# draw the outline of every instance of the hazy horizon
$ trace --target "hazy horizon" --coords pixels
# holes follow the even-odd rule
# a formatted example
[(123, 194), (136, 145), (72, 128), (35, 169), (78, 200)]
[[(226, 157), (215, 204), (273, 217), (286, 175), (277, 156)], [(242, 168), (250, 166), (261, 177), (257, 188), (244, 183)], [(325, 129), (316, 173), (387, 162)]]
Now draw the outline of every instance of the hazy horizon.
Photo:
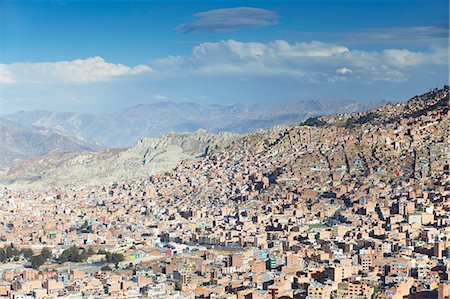
[[(204, 103), (203, 102), (187, 101), (164, 100), (160, 101), (156, 100), (151, 102), (126, 105), (112, 110), (97, 111), (81, 110), (67, 110), (62, 107), (62, 109), (25, 109), (13, 110), (9, 111), (6, 109), (0, 112), (0, 117), (3, 115), (9, 115), (22, 112), (41, 111), (64, 113), (89, 114), (97, 115), (106, 114), (112, 114), (119, 113), (126, 110), (136, 108), (140, 106), (153, 106), (169, 104), (200, 105), (204, 107), (214, 107), (214, 106), (226, 108), (235, 107), (235, 106), (248, 108), (257, 107), (277, 108), (292, 104), (296, 104), (308, 102), (350, 102), (366, 104), (372, 104), (376, 106), (378, 104), (403, 102), (408, 100), (414, 96), (413, 94), (407, 98), (401, 99), (377, 99), (373, 100), (365, 99), (361, 100), (344, 98), (342, 99), (324, 98), (310, 99), (285, 100), (281, 100), (277, 102), (245, 102), (223, 103), (208, 102)], [(427, 92), (429, 90), (424, 90), (423, 93)], [(441, 88), (443, 85), (436, 88)]]

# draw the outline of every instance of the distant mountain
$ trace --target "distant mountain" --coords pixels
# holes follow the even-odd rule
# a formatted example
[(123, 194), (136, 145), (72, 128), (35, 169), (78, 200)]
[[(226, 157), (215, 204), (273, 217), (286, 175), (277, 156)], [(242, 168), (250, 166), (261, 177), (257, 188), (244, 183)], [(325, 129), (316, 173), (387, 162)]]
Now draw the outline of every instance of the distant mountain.
[[(196, 170), (209, 171), (207, 167), (199, 166), (202, 160), (214, 160), (214, 156), (221, 155), (241, 166), (237, 168), (230, 164), (233, 169), (245, 168), (241, 164), (255, 156), (258, 164), (261, 157), (267, 162), (259, 165), (273, 165), (272, 157), (278, 156), (291, 161), (284, 166), (292, 170), (292, 165), (310, 168), (318, 166), (308, 164), (312, 161), (323, 161), (326, 153), (340, 156), (337, 160), (330, 159), (327, 163), (337, 163), (341, 172), (343, 164), (347, 165), (347, 173), (357, 171), (358, 175), (369, 173), (378, 167), (392, 167), (398, 164), (398, 152), (386, 149), (387, 144), (382, 137), (374, 143), (373, 138), (362, 138), (363, 135), (370, 136), (369, 131), (377, 136), (388, 130), (393, 134), (404, 122), (415, 128), (420, 128), (423, 124), (422, 119), (427, 119), (429, 114), (438, 119), (436, 115), (441, 114), (448, 117), (441, 122), (430, 122), (436, 134), (427, 137), (426, 142), (416, 141), (423, 147), (434, 142), (440, 145), (447, 145), (445, 128), (448, 127), (449, 91), (447, 86), (442, 89), (437, 89), (423, 95), (415, 97), (406, 102), (395, 104), (388, 104), (365, 112), (349, 113), (312, 117), (302, 124), (293, 126), (286, 124), (274, 127), (270, 130), (261, 130), (250, 134), (240, 135), (225, 132), (214, 133), (201, 129), (191, 133), (168, 133), (158, 138), (144, 138), (130, 148), (108, 149), (99, 152), (65, 153), (54, 151), (42, 156), (16, 162), (0, 176), (0, 184), (21, 188), (38, 188), (42, 187), (96, 185), (145, 177), (157, 173), (164, 175), (178, 165), (182, 170), (186, 165), (195, 177)], [(262, 114), (281, 115), (277, 111), (260, 108), (254, 109), (259, 125), (267, 125)], [(129, 108), (126, 115), (134, 115), (135, 119), (142, 118), (148, 106)], [(322, 107), (331, 103), (310, 102), (314, 109), (326, 109)], [(235, 105), (226, 108), (240, 113), (248, 108)], [(283, 120), (296, 119), (292, 114), (283, 114)], [(410, 152), (401, 163), (412, 163)], [(345, 146), (341, 143), (333, 143), (338, 134)], [(172, 103), (158, 104), (172, 110)], [(372, 147), (361, 146), (362, 142), (370, 142)], [(198, 110), (205, 106), (187, 105)], [(206, 106), (206, 111), (217, 107)], [(309, 161), (310, 153), (314, 156), (314, 160)], [(405, 136), (413, 135), (407, 130)], [(187, 115), (178, 110), (179, 115)], [(168, 116), (161, 114), (160, 119)], [(192, 160), (201, 161), (192, 164)], [(369, 170), (369, 162), (373, 164)], [(299, 164), (297, 158), (302, 159)], [(329, 145), (324, 146), (323, 141)]]
[(26, 159), (35, 156), (41, 155), (53, 150), (58, 150), (63, 152), (74, 151), (92, 151), (99, 150), (101, 146), (88, 143), (77, 138), (61, 134), (50, 129), (33, 127), (17, 124), (8, 120), (0, 118), (0, 169), (10, 164), (16, 159)]
[(216, 105), (204, 105), (196, 103), (184, 103), (162, 102), (145, 105), (139, 105), (116, 112), (107, 114), (67, 113), (48, 111), (23, 111), (3, 116), (11, 121), (28, 126), (32, 125), (52, 129), (91, 142), (97, 142), (112, 147), (119, 147), (130, 146), (144, 137), (157, 137), (169, 131), (184, 132), (192, 132), (200, 128), (213, 132), (226, 131), (237, 133), (248, 133), (260, 128), (267, 128), (280, 124), (301, 122), (311, 116), (364, 111), (382, 103), (370, 104), (351, 101), (336, 101), (325, 100), (321, 101), (303, 101), (286, 103), (278, 105), (258, 105), (248, 106), (239, 104), (230, 106)]
[(37, 188), (42, 187), (62, 186), (66, 185), (73, 186), (88, 185), (118, 181), (148, 176), (158, 172), (170, 170), (181, 162), (202, 157), (208, 153), (220, 150), (239, 136), (231, 133), (213, 133), (202, 130), (198, 130), (192, 133), (168, 133), (159, 138), (145, 138), (136, 143), (133, 147), (126, 149), (107, 149), (97, 152), (69, 152), (53, 151), (45, 155), (15, 162), (5, 173), (0, 176), (0, 184), (33, 187)]

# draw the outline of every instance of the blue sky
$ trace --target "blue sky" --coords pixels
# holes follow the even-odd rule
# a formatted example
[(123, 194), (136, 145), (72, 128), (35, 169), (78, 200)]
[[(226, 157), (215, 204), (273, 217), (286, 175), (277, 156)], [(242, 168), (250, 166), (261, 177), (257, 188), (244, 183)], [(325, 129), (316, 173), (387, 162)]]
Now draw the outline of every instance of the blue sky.
[(138, 104), (159, 101), (187, 101), (224, 104), (265, 102), (270, 103), (308, 99), (400, 100), (448, 83), (448, 1), (433, 0), (411, 1), (407, 0), (387, 1), (320, 1), (313, 1), (13, 1), (0, 1), (2, 28), (0, 54), (2, 111), (6, 113), (18, 110), (41, 109), (73, 111), (107, 112)]

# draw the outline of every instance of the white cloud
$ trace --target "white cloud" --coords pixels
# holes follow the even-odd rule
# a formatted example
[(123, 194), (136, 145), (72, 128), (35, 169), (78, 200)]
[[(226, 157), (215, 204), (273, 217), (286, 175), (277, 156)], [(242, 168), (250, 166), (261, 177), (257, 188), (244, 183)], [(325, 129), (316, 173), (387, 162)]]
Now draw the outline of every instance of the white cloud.
[(22, 109), (37, 109), (91, 111), (113, 111), (149, 98), (161, 101), (169, 100), (202, 101), (200, 94), (207, 96), (206, 102), (224, 101), (229, 103), (249, 100), (276, 101), (282, 99), (309, 98), (349, 98), (368, 99), (389, 97), (399, 99), (448, 82), (448, 46), (432, 45), (419, 51), (411, 48), (363, 50), (343, 44), (324, 43), (316, 41), (295, 43), (282, 40), (267, 42), (243, 42), (235, 39), (196, 44), (190, 53), (162, 57), (147, 65), (130, 66), (108, 62), (100, 57), (56, 62), (0, 64), (0, 81), (2, 89), (0, 100), (7, 112)]
[(448, 64), (448, 60), (449, 56), (448, 47), (434, 47), (431, 52), (416, 52), (406, 49), (387, 49), (383, 51), (383, 55), (386, 62), (392, 65), (400, 67), (413, 67), (422, 65), (426, 64), (437, 65), (441, 65)]
[(164, 101), (162, 100), (167, 100), (168, 98), (167, 96), (159, 94), (153, 94), (153, 95), (152, 97), (157, 100)]
[(139, 65), (131, 67), (121, 64), (116, 64), (105, 61), (102, 57), (97, 56), (84, 59), (78, 59), (70, 61), (47, 62), (29, 63), (23, 63), (1, 64), (0, 67), (1, 72), (0, 83), (64, 83), (73, 82), (84, 83), (102, 81), (107, 81), (115, 77), (126, 75), (132, 75), (152, 71), (151, 67), (144, 65)]
[(9, 70), (6, 64), (0, 64), (0, 83), (6, 83), (4, 84), (12, 83), (14, 82), (12, 78), (11, 72)]
[(171, 55), (154, 60), (152, 68), (146, 65), (130, 66), (108, 62), (98, 56), (85, 59), (54, 62), (0, 64), (0, 82), (5, 84), (20, 83), (36, 83), (49, 84), (78, 82), (83, 83), (106, 81), (127, 76), (149, 74), (141, 78), (149, 79), (169, 80), (174, 77), (181, 78), (208, 76), (233, 76), (237, 78), (255, 78), (259, 77), (280, 78), (311, 83), (352, 81), (368, 83), (379, 81), (405, 82), (410, 75), (427, 67), (448, 66), (448, 47), (433, 47), (426, 51), (413, 51), (409, 49), (386, 49), (378, 51), (366, 51), (348, 48), (344, 45), (316, 41), (308, 42), (289, 43), (283, 39), (265, 43), (255, 42), (242, 42), (231, 39), (215, 42), (204, 42), (193, 47), (189, 55), (175, 56)]
[(382, 81), (399, 83), (407, 81), (408, 77), (405, 73), (397, 69), (394, 69), (386, 65), (383, 65), (379, 66), (371, 66), (363, 70), (373, 81)]
[(241, 77), (260, 76), (282, 76), (294, 78), (306, 82), (320, 82), (324, 81), (337, 82), (342, 80), (335, 76), (336, 73), (348, 76), (351, 80), (370, 81), (390, 80), (394, 82), (404, 82), (408, 77), (407, 73), (419, 67), (438, 65), (445, 66), (448, 59), (448, 52), (443, 48), (432, 48), (428, 51), (413, 51), (406, 49), (389, 49), (378, 51), (365, 51), (348, 48), (342, 45), (314, 41), (307, 43), (291, 43), (281, 40), (266, 43), (252, 42), (242, 42), (230, 39), (217, 42), (207, 42), (196, 45), (189, 56), (170, 56), (154, 61), (159, 72), (175, 76), (198, 75), (237, 76)]
[(344, 67), (340, 68), (335, 71), (340, 74), (344, 74), (351, 73), (352, 71), (351, 69)]
[(390, 64), (402, 67), (411, 66), (416, 66), (425, 62), (428, 57), (423, 53), (417, 52), (413, 52), (409, 50), (405, 49), (389, 49), (382, 51), (386, 59)]
[(347, 47), (331, 44), (327, 44), (315, 41), (308, 43), (298, 43), (290, 44), (283, 40), (278, 40), (269, 43), (247, 42), (240, 42), (232, 39), (230, 40), (215, 42), (207, 42), (194, 46), (192, 56), (196, 58), (203, 58), (207, 56), (215, 56), (219, 54), (225, 55), (224, 57), (234, 56), (235, 58), (244, 59), (276, 58), (280, 58), (328, 57), (345, 53), (349, 51)]

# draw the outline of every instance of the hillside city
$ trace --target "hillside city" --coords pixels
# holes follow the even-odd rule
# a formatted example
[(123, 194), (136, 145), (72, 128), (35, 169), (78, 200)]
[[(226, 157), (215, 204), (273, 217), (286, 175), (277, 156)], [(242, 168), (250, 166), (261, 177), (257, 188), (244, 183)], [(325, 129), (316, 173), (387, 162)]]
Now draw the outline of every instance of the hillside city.
[(4, 187), (0, 190), (0, 298), (150, 298), (257, 299), (298, 298), (316, 299), (335, 298), (450, 298), (450, 130), (449, 87), (445, 86), (397, 104), (390, 104), (365, 112), (314, 117), (296, 125), (283, 125), (242, 135), (223, 147), (210, 148), (205, 156), (179, 163), (175, 168), (139, 179), (81, 187), (34, 189), (27, 190)]

